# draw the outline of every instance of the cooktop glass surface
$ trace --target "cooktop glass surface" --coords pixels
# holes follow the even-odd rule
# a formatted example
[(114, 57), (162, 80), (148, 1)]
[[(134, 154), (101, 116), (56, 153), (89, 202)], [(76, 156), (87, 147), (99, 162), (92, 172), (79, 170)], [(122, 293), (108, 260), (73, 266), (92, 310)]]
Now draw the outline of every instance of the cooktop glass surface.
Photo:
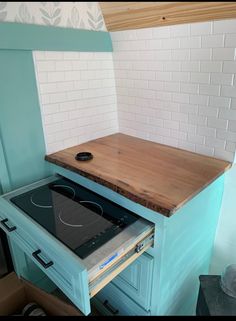
[(87, 189), (76, 183), (65, 178), (61, 178), (52, 182), (26, 192), (12, 198), (11, 201), (28, 215), (71, 249), (81, 258), (85, 258), (109, 240), (119, 233), (125, 228), (137, 220), (138, 216), (103, 197)]

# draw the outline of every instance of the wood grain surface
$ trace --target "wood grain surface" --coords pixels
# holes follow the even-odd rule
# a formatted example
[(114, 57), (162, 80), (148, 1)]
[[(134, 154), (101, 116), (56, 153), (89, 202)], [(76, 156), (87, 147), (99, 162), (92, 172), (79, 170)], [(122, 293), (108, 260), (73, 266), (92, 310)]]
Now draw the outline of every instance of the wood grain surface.
[[(126, 135), (118, 133), (98, 139), (45, 156), (45, 160), (75, 172), (111, 189), (133, 201), (169, 217), (189, 200), (231, 167), (231, 163), (225, 161), (152, 142)], [(93, 153), (93, 159), (88, 161), (83, 162), (75, 160), (75, 154), (86, 151)]]
[(160, 1), (158, 2), (100, 2), (99, 1), (108, 31), (126, 30), (144, 28), (177, 24), (199, 22), (204, 21), (236, 18), (236, 2), (209, 2), (205, 1), (199, 2), (165, 2)]

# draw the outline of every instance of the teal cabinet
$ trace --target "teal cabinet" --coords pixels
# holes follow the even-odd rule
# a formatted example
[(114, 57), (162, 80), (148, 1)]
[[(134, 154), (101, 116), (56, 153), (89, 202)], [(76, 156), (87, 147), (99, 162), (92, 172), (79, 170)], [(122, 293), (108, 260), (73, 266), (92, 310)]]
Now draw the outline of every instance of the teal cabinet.
[[(0, 215), (1, 227), (7, 234), (15, 268), (17, 274), (26, 278), (33, 282), (40, 277), (42, 272), (61, 289), (76, 306), (86, 315), (90, 313), (90, 305), (89, 288), (87, 272), (80, 259), (75, 255), (65, 246), (54, 238), (48, 233), (30, 219), (21, 214), (14, 206), (10, 205), (5, 199), (0, 197)], [(52, 264), (47, 267), (43, 266), (42, 262)], [(37, 267), (34, 271), (30, 270), (32, 266)], [(40, 269), (40, 275), (37, 274)]]
[[(89, 261), (90, 265), (86, 261), (82, 259), (34, 220), (22, 211), (9, 200), (14, 197), (25, 193), (35, 188), (40, 188), (45, 185), (58, 179), (58, 177), (53, 176), (4, 195), (0, 198), (0, 222), (1, 228), (7, 233), (16, 273), (31, 281), (39, 282), (41, 277), (41, 272), (38, 276), (38, 268), (45, 274), (53, 284), (59, 287), (70, 300), (87, 316), (91, 311), (90, 300), (96, 294), (121, 272), (135, 260), (141, 256), (145, 249), (149, 248), (153, 243), (153, 235), (154, 225), (144, 220), (136, 220), (132, 225), (127, 227), (126, 234), (123, 234), (123, 239), (118, 233), (118, 238), (113, 238), (107, 246), (111, 247), (108, 253), (102, 248), (105, 253), (99, 258), (100, 262), (93, 262)], [(140, 288), (138, 284), (138, 273), (134, 284), (136, 287), (136, 295), (141, 297), (145, 295), (145, 287)], [(111, 260), (106, 259), (108, 254), (113, 258), (115, 252), (115, 257)], [(142, 244), (143, 248), (139, 250), (136, 248)], [(123, 279), (117, 281), (118, 285)], [(39, 215), (45, 215), (41, 211)], [(98, 255), (94, 258), (93, 260), (97, 259)], [(55, 228), (58, 228), (55, 222)]]
[(153, 262), (154, 258), (146, 253), (144, 253), (134, 262), (118, 275), (112, 282), (114, 285), (122, 291), (134, 301), (144, 309), (148, 311), (150, 309), (151, 299), (152, 276), (153, 270)]
[(123, 271), (108, 285), (100, 292), (96, 295), (95, 300), (95, 304), (99, 305), (98, 309), (99, 308), (104, 310), (107, 309), (114, 313), (118, 315), (150, 315), (151, 294), (153, 275), (153, 264), (154, 260), (153, 257), (146, 253), (143, 253), (140, 257)]
[[(150, 297), (150, 306), (148, 311), (146, 310), (148, 306), (147, 302), (132, 289), (133, 280), (131, 276), (132, 267), (130, 267), (101, 291), (97, 296), (98, 307), (105, 311), (104, 301), (108, 300), (108, 306), (111, 305), (118, 310), (122, 309), (122, 315), (126, 313), (130, 315), (131, 313), (143, 315), (143, 314), (158, 315), (194, 315), (195, 311), (199, 286), (198, 278), (200, 274), (207, 274), (209, 270), (215, 236), (220, 210), (224, 185), (224, 175), (221, 176), (192, 199), (169, 218), (146, 208), (139, 204), (135, 203), (111, 190), (75, 173), (55, 165), (52, 165), (52, 170), (84, 186), (132, 211), (155, 224), (155, 231), (154, 246), (146, 251), (152, 258), (152, 278), (147, 292)], [(146, 287), (143, 283), (148, 282), (146, 278), (141, 275), (141, 289)], [(131, 306), (137, 307), (131, 310)], [(115, 300), (111, 299), (114, 295)]]

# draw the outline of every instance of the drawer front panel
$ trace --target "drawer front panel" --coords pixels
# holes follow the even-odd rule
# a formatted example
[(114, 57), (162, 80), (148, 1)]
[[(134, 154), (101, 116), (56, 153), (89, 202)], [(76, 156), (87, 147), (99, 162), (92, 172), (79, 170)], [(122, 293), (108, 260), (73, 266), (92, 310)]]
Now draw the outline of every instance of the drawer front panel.
[(122, 291), (126, 294), (143, 308), (147, 310), (150, 308), (151, 294), (152, 279), (153, 265), (153, 257), (146, 253), (143, 253), (139, 258), (130, 265), (115, 278), (112, 282)]
[(114, 285), (114, 284), (110, 283), (108, 285), (97, 294), (94, 300), (94, 303), (100, 311), (105, 313), (108, 315), (131, 316), (136, 316), (134, 315), (141, 316), (150, 315), (150, 312), (147, 311), (143, 309), (127, 296), (118, 288)]

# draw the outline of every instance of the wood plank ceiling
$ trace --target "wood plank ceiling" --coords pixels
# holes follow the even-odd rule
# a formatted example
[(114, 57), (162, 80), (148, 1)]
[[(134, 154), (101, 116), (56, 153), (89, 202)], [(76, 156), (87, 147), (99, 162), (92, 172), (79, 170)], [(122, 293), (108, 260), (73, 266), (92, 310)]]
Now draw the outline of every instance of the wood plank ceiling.
[(214, 20), (236, 18), (236, 2), (208, 2), (202, 1), (204, 2), (100, 2), (100, 4), (108, 31), (126, 30), (168, 25)]

